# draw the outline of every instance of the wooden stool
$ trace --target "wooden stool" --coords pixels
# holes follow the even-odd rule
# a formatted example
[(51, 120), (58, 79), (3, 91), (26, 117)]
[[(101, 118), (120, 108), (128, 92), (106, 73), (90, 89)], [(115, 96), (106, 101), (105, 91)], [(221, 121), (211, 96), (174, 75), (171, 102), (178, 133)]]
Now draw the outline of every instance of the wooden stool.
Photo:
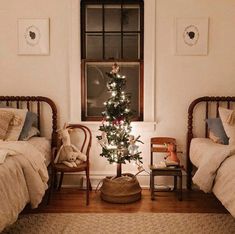
[(151, 138), (151, 149), (150, 168), (151, 172), (150, 173), (150, 185), (151, 195), (151, 199), (154, 200), (154, 192), (156, 191), (154, 185), (154, 177), (157, 176), (173, 176), (174, 178), (174, 190), (177, 190), (177, 177), (179, 177), (179, 195), (178, 197), (181, 202), (182, 198), (182, 169), (179, 167), (172, 167), (158, 168), (154, 167), (153, 162), (153, 153), (166, 153), (167, 151), (166, 144), (167, 144), (171, 143), (176, 144), (176, 140), (175, 138), (165, 137), (153, 137), (155, 138)]

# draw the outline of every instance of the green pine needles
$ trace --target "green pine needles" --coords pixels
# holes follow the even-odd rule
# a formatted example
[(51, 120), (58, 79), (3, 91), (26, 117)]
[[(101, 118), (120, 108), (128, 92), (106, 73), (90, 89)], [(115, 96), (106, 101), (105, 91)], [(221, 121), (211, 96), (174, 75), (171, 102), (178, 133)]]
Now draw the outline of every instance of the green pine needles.
[(100, 136), (97, 136), (99, 142), (102, 147), (102, 151), (101, 156), (106, 158), (111, 163), (124, 164), (133, 160), (142, 163), (140, 153), (138, 149), (139, 148), (136, 144), (137, 141), (142, 143), (139, 139), (139, 135), (136, 139), (131, 133), (131, 127), (130, 125), (133, 114), (130, 108), (130, 103), (131, 96), (124, 91), (126, 83), (126, 77), (119, 74), (119, 67), (116, 63), (112, 66), (112, 70), (110, 73), (106, 73), (109, 78), (107, 85), (108, 90), (111, 94), (109, 99), (104, 102), (105, 110), (102, 114), (103, 118), (102, 124), (99, 129), (102, 132)]

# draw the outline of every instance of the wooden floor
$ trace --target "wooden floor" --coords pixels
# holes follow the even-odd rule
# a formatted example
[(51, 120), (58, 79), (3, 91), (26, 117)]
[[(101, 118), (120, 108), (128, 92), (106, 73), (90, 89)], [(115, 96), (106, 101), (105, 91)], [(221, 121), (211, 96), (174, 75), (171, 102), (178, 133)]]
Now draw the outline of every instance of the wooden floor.
[(159, 212), (200, 213), (227, 213), (227, 211), (217, 199), (211, 194), (206, 194), (200, 191), (183, 191), (183, 201), (178, 201), (175, 192), (160, 192), (156, 193), (156, 200), (152, 201), (150, 197), (150, 190), (142, 190), (142, 198), (140, 201), (130, 204), (113, 204), (105, 202), (100, 199), (99, 192), (91, 191), (90, 205), (88, 206), (85, 205), (85, 192), (77, 189), (61, 189), (61, 192), (54, 192), (51, 201), (49, 205), (41, 204), (39, 208), (34, 210), (27, 208), (24, 211), (24, 213), (58, 212), (77, 213), (94, 213), (123, 212), (127, 213), (136, 212)]

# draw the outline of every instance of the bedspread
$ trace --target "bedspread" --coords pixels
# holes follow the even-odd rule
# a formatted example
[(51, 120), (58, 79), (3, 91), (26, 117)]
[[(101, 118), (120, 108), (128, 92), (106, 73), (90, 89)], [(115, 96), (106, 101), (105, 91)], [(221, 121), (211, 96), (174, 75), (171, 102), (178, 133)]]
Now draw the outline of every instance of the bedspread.
[(32, 208), (36, 208), (41, 201), (47, 187), (48, 176), (47, 169), (45, 163), (44, 164), (45, 159), (42, 153), (37, 150), (34, 146), (26, 142), (0, 142), (0, 149), (8, 150), (11, 151), (11, 155), (7, 157), (4, 163), (0, 167), (0, 231), (7, 225), (9, 225), (17, 219), (18, 215), (29, 201), (31, 204)]
[(213, 142), (208, 139), (198, 138), (194, 138), (191, 143), (190, 150), (190, 157), (193, 163), (196, 162), (198, 169), (193, 178), (193, 182), (200, 187), (199, 188), (205, 192), (209, 192), (213, 191), (216, 196), (235, 218), (235, 162), (235, 145), (225, 145), (217, 144)]
[(218, 171), (215, 179), (213, 188), (213, 192), (216, 196), (231, 214), (235, 217), (235, 155), (232, 155), (223, 162)]
[(200, 138), (195, 138), (191, 145), (190, 152), (191, 157), (197, 157), (193, 154), (197, 154), (203, 153), (203, 157), (200, 156), (200, 161), (198, 167), (198, 169), (195, 174), (193, 178), (193, 182), (199, 186), (199, 188), (205, 192), (211, 192), (216, 173), (218, 169), (224, 160), (235, 153), (235, 146), (231, 146), (227, 145), (227, 146), (219, 144), (216, 144), (212, 142), (210, 143), (205, 143), (200, 141)]

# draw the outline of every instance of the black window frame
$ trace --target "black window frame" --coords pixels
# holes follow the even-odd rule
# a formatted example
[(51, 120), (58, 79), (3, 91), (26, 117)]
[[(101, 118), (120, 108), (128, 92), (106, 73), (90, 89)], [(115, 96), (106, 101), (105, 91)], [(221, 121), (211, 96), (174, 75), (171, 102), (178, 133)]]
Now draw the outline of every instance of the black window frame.
[[(87, 100), (86, 93), (86, 84), (85, 71), (86, 63), (93, 62), (117, 62), (127, 63), (130, 62), (139, 62), (139, 72), (140, 76), (139, 83), (139, 111), (138, 115), (134, 116), (133, 121), (143, 121), (143, 102), (144, 97), (143, 93), (144, 89), (144, 83), (143, 79), (144, 69), (143, 63), (144, 53), (144, 4), (143, 0), (81, 0), (81, 88), (82, 116), (82, 121), (98, 121), (102, 120), (102, 116), (87, 116), (86, 111), (86, 104)], [(104, 15), (105, 15), (104, 10), (106, 4), (113, 5), (121, 5), (121, 22), (123, 18), (123, 5), (130, 4), (138, 4), (140, 9), (139, 30), (137, 31), (124, 31), (122, 22), (120, 31), (110, 31), (110, 33), (121, 33), (121, 58), (117, 59), (111, 58), (105, 58), (105, 33), (109, 33), (109, 31), (105, 31), (105, 27), (104, 26), (105, 22)], [(102, 55), (102, 59), (86, 59), (86, 33), (98, 33), (96, 32), (102, 33), (103, 38), (102, 39), (103, 51)], [(102, 5), (102, 31), (86, 31), (86, 6), (91, 4), (98, 5)], [(126, 33), (134, 33), (139, 34), (139, 41), (140, 39), (139, 48), (139, 57), (136, 59), (127, 59), (123, 58), (123, 35)]]

